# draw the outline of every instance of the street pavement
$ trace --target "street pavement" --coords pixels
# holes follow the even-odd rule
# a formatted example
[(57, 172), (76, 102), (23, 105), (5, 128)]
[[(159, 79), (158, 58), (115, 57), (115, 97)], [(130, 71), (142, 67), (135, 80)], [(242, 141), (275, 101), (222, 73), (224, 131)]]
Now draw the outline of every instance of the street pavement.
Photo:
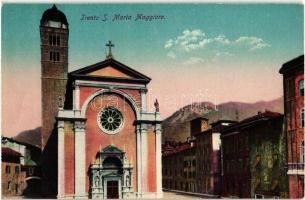
[(174, 192), (163, 192), (163, 199), (176, 199), (174, 200), (179, 199), (177, 200), (182, 199), (203, 199), (205, 198), (201, 197), (190, 195), (183, 194)]

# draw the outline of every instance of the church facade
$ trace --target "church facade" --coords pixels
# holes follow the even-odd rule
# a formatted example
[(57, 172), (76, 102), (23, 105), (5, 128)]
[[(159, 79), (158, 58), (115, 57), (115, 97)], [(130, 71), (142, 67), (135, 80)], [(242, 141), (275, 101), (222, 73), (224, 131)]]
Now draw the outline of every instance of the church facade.
[[(41, 26), (42, 78), (42, 96), (43, 128), (42, 137), (46, 155), (54, 155), (57, 164), (55, 190), (58, 198), (102, 198), (106, 199), (131, 198), (162, 198), (161, 146), (161, 121), (157, 101), (155, 112), (148, 112), (146, 103), (147, 91), (147, 86), (151, 79), (116, 60), (112, 55), (111, 49), (114, 44), (108, 43), (109, 51), (105, 60), (69, 73), (67, 73), (68, 43), (68, 23), (64, 14), (54, 6), (45, 12), (41, 20)], [(54, 135), (53, 145), (48, 145), (48, 141)], [(48, 166), (45, 166), (45, 177), (47, 177)], [(52, 150), (47, 150), (49, 146), (57, 147)]]

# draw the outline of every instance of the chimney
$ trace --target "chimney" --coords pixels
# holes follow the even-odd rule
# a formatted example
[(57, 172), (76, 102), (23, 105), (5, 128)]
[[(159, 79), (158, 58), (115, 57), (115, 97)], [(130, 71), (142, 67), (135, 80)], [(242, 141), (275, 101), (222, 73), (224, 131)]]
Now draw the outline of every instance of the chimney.
[(207, 118), (199, 117), (197, 118), (196, 118), (190, 121), (191, 136), (194, 136), (199, 133), (204, 131), (208, 130), (209, 126), (208, 125), (208, 120)]

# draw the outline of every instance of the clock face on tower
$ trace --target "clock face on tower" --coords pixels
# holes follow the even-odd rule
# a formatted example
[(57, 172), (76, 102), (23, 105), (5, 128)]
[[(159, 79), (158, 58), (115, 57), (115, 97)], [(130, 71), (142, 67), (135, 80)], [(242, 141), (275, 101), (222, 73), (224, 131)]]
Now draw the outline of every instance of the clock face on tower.
[(107, 107), (103, 109), (102, 109), (98, 115), (97, 117), (97, 121), (99, 126), (102, 131), (108, 134), (115, 134), (119, 132), (122, 129), (124, 122), (123, 116), (121, 112), (117, 109), (113, 107)]

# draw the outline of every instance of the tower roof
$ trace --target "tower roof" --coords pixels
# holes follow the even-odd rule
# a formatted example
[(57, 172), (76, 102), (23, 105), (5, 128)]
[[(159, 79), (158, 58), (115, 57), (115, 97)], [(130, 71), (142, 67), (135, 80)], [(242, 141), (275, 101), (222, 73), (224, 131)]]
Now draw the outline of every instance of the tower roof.
[(53, 8), (48, 9), (43, 13), (40, 23), (42, 25), (45, 23), (43, 22), (51, 21), (60, 22), (66, 25), (67, 27), (68, 25), (67, 19), (64, 13), (57, 9), (57, 8), (54, 3)]
[(301, 55), (283, 64), (280, 70), (279, 69), (279, 73), (284, 74), (288, 72), (290, 72), (294, 70), (299, 70), (304, 68), (304, 55)]

